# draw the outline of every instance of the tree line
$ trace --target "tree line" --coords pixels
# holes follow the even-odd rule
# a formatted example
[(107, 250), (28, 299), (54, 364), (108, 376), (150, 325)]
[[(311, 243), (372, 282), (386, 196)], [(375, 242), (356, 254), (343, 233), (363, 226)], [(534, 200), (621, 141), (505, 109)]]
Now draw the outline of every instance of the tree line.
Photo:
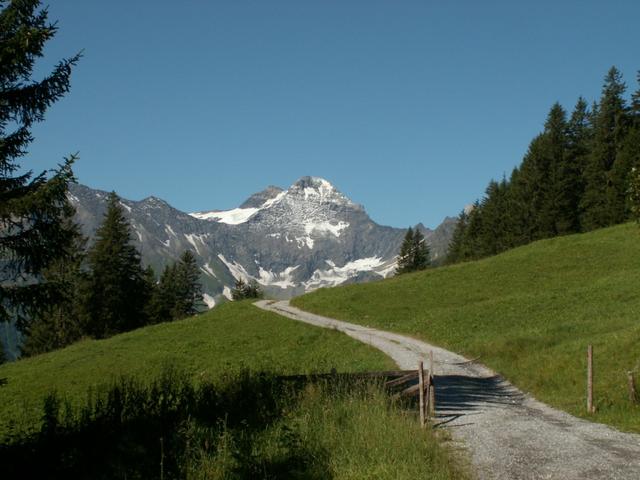
[(37, 310), (23, 330), (26, 336), (22, 349), (23, 355), (32, 355), (63, 347), (84, 337), (103, 338), (147, 325), (184, 318), (198, 312), (203, 307), (199, 270), (193, 253), (187, 249), (176, 262), (165, 267), (158, 281), (151, 266), (144, 268), (141, 262), (140, 254), (132, 243), (130, 228), (117, 195), (112, 192), (108, 199), (107, 210), (102, 223), (96, 232), (95, 242), (87, 251), (84, 247), (87, 240), (78, 233), (66, 253), (41, 272), (41, 282), (52, 285), (61, 293), (56, 300)]
[(509, 178), (490, 182), (483, 198), (461, 213), (449, 249), (447, 261), (451, 263), (476, 259), (496, 254), (511, 248), (537, 240), (561, 235), (584, 232), (625, 222), (633, 216), (633, 204), (629, 189), (640, 162), (640, 87), (631, 96), (630, 101), (625, 97), (626, 85), (619, 70), (613, 66), (605, 76), (601, 98), (591, 106), (580, 96), (570, 116), (558, 102), (552, 106), (547, 116), (543, 131), (532, 140), (520, 165), (513, 170)]

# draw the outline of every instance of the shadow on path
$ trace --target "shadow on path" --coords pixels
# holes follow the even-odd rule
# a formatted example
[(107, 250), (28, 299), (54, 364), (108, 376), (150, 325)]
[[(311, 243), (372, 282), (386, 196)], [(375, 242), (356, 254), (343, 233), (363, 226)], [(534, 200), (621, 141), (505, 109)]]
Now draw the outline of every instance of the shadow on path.
[(482, 378), (460, 375), (441, 375), (434, 378), (436, 397), (436, 417), (442, 421), (436, 425), (443, 426), (460, 418), (486, 408), (520, 404), (524, 396), (500, 377), (496, 376)]

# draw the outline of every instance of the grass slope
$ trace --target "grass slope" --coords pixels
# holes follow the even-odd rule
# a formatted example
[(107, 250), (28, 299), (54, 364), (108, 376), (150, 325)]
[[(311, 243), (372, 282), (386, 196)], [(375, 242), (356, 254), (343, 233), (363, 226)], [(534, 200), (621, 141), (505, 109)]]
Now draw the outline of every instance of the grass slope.
[(585, 416), (586, 360), (585, 355), (587, 344), (594, 344), (596, 414), (589, 418), (640, 433), (640, 409), (631, 405), (626, 391), (626, 372), (638, 367), (640, 359), (640, 231), (636, 225), (627, 224), (590, 233), (545, 240), (487, 259), (402, 276), (379, 282), (319, 290), (295, 299), (293, 304), (308, 311), (415, 336), (472, 357), (480, 356), (482, 361), (537, 398), (576, 415)]
[(305, 373), (313, 371), (327, 371), (334, 367), (339, 371), (359, 371), (393, 369), (396, 365), (382, 353), (334, 331), (311, 327), (259, 309), (246, 302), (225, 304), (205, 314), (181, 321), (156, 325), (123, 334), (104, 340), (86, 340), (61, 350), (0, 366), (0, 379), (7, 379), (7, 385), (0, 387), (0, 434), (10, 422), (27, 427), (39, 420), (42, 398), (53, 389), (64, 399), (77, 403), (84, 399), (88, 390), (111, 382), (122, 374), (143, 379), (156, 378), (167, 365), (173, 365), (190, 374), (194, 379), (214, 380), (225, 372), (236, 371), (243, 367), (280, 373)]

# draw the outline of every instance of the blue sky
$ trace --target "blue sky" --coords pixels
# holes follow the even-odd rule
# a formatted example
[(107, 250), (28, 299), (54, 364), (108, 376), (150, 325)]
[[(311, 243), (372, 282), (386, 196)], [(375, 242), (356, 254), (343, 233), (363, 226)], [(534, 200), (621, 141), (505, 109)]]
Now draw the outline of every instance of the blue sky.
[(302, 175), (323, 176), (358, 203), (362, 203), (376, 222), (404, 227), (421, 221), (431, 227), (482, 195), (488, 181), (509, 173), (520, 161), (532, 137), (540, 131), (549, 107), (557, 100), (571, 110), (579, 94), (591, 101), (598, 97), (606, 70), (613, 64), (622, 70), (630, 90), (636, 90), (636, 72), (640, 67), (637, 30), (640, 7), (638, 0), (609, 2), (584, 0), (548, 1), (378, 1), (318, 0), (264, 1), (64, 0), (50, 3), (50, 18), (59, 20), (59, 34), (49, 44), (37, 71), (40, 75), (58, 59), (84, 49), (84, 57), (74, 73), (71, 93), (51, 109), (45, 122), (34, 129), (36, 140), (22, 165), (37, 170), (50, 167), (66, 155), (79, 150), (81, 158), (75, 169), (79, 182), (136, 200), (155, 194), (183, 211), (233, 208), (251, 194), (270, 184), (286, 187)]

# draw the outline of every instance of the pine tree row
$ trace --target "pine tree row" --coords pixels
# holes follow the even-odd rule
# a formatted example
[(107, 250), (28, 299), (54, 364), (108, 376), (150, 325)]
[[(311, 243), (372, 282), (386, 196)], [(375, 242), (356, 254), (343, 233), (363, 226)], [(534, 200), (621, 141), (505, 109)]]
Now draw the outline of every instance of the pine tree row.
[(176, 263), (166, 266), (158, 282), (151, 267), (143, 268), (139, 253), (131, 241), (130, 227), (125, 217), (118, 196), (113, 192), (109, 197), (107, 210), (102, 224), (96, 233), (96, 239), (92, 247), (85, 253), (85, 239), (76, 233), (76, 241), (66, 254), (42, 272), (42, 282), (64, 293), (57, 300), (38, 310), (25, 328), (26, 339), (22, 349), (24, 355), (32, 355), (63, 347), (84, 337), (103, 338), (150, 324), (174, 320), (195, 314), (202, 305), (201, 287), (199, 283), (199, 271), (193, 254), (187, 249)]
[(632, 206), (629, 196), (632, 169), (640, 166), (640, 88), (632, 94), (630, 102), (625, 98), (626, 86), (619, 71), (613, 66), (606, 76), (600, 100), (589, 107), (584, 99), (580, 97), (570, 117), (559, 103), (553, 105), (547, 117), (543, 132), (533, 139), (520, 166), (514, 169), (509, 179), (490, 182), (482, 199), (460, 214), (455, 232), (449, 247), (448, 262), (452, 263), (486, 257), (535, 240), (596, 229), (628, 221), (632, 214)]

